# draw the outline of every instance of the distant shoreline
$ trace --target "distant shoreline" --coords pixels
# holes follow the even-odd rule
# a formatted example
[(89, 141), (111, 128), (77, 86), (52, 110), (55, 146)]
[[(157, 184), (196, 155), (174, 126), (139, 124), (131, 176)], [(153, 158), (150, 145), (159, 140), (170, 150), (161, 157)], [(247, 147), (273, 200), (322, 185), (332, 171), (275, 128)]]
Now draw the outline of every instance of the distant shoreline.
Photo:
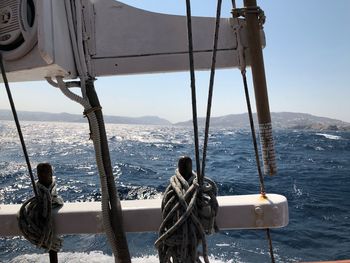
[[(271, 112), (272, 124), (274, 129), (316, 130), (319, 131), (325, 130), (340, 131), (350, 131), (350, 123), (330, 118), (320, 117), (304, 113), (280, 112)], [(155, 116), (132, 117), (104, 115), (104, 119), (106, 123), (114, 124), (149, 125), (188, 127), (192, 126), (192, 120), (182, 122), (172, 123), (166, 119)], [(78, 114), (62, 113), (32, 112), (28, 111), (17, 111), (20, 121), (58, 122), (77, 123), (83, 123), (87, 121), (83, 116)], [(245, 129), (249, 128), (249, 122), (247, 113), (241, 114), (233, 114), (211, 118), (211, 127)], [(0, 110), (0, 120), (13, 121), (12, 111), (8, 110)], [(198, 124), (202, 127), (205, 123), (205, 118), (198, 118)], [(254, 114), (255, 123), (257, 121), (256, 114)]]

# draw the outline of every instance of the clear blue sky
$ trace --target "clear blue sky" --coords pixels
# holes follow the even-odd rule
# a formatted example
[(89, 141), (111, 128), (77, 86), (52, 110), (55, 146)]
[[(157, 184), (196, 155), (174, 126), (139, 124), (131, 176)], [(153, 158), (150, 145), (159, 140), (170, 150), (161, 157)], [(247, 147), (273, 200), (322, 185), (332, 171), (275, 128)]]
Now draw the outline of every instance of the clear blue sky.
[[(339, 119), (350, 122), (350, 0), (344, 0), (277, 0), (259, 0), (259, 4), (265, 11), (267, 18), (265, 29), (267, 44), (264, 52), (271, 111), (283, 111), (302, 112)], [(128, 116), (156, 115), (174, 122), (191, 119), (189, 72), (179, 73), (100, 78), (96, 83), (97, 89), (105, 114)], [(81, 107), (65, 98), (61, 93), (44, 82), (13, 83), (13, 94), (18, 110), (82, 113)], [(246, 112), (246, 108), (241, 78), (238, 69), (218, 70), (214, 93), (213, 116)], [(124, 0), (127, 4), (153, 11), (174, 14), (185, 14), (185, 1), (163, 0)], [(199, 115), (204, 116), (206, 104), (209, 72), (197, 72), (198, 108)], [(200, 0), (192, 0), (192, 15), (203, 16), (215, 16), (216, 1)], [(3, 87), (0, 91), (0, 109), (8, 109), (9, 105)], [(224, 0), (223, 9), (223, 17), (230, 17), (230, 0)], [(238, 5), (242, 5), (242, 1), (237, 1)], [(253, 91), (251, 86), (251, 95), (253, 98)]]

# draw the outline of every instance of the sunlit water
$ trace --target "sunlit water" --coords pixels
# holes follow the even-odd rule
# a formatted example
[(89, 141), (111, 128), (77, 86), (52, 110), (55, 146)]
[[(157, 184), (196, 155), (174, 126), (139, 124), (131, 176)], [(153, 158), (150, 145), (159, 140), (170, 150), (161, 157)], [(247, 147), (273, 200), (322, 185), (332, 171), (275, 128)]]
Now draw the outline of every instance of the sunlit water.
[[(266, 179), (267, 191), (285, 195), (288, 199), (290, 214), (290, 224), (285, 228), (272, 231), (273, 244), (277, 262), (290, 262), (350, 258), (350, 189), (350, 132), (275, 131), (275, 137), (279, 172), (277, 176)], [(113, 169), (120, 194), (122, 199), (143, 199), (159, 197), (167, 185), (169, 178), (173, 175), (179, 155), (193, 155), (192, 129), (176, 127), (107, 125), (107, 129)], [(99, 181), (94, 158), (94, 151), (88, 133), (88, 125), (83, 124), (24, 122), (22, 126), (33, 168), (40, 162), (49, 161), (54, 165), (58, 184), (58, 192), (67, 201), (100, 201)], [(226, 129), (213, 129), (210, 138), (206, 174), (217, 182), (220, 195), (246, 194), (257, 193), (259, 189), (258, 179), (250, 132)], [(15, 128), (12, 122), (1, 121), (0, 126), (0, 203), (21, 203), (32, 195), (30, 182)], [(256, 230), (244, 230), (240, 231), (223, 231), (208, 238), (211, 258), (211, 262), (270, 262), (265, 232)], [(104, 235), (75, 235), (64, 237), (64, 246), (59, 256), (60, 262), (113, 262), (110, 249)], [(44, 251), (35, 248), (22, 237), (0, 238), (0, 262), (48, 262), (48, 258)], [(157, 262), (156, 251), (153, 244), (157, 237), (157, 233), (135, 233), (127, 235), (133, 262)]]

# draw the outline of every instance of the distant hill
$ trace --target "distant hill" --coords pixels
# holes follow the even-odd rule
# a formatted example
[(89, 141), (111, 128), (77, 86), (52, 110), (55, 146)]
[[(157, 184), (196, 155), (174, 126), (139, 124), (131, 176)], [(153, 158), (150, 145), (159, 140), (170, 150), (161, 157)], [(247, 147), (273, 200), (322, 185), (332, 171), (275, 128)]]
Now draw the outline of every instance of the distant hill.
[[(283, 112), (277, 113), (271, 113), (271, 116), (273, 128), (280, 129), (292, 129), (315, 130), (345, 130), (350, 131), (350, 123), (344, 122), (339, 120), (328, 118), (315, 116), (310, 114), (301, 113)], [(226, 127), (237, 128), (242, 129), (249, 128), (249, 124), (248, 113), (242, 114), (235, 114), (227, 115), (219, 117), (212, 117), (210, 123), (211, 127)], [(192, 120), (189, 121), (176, 123), (175, 126), (192, 126)], [(198, 125), (204, 126), (205, 122), (205, 118), (198, 118)], [(254, 116), (255, 123), (257, 123), (257, 116), (255, 113)]]
[(273, 126), (276, 128), (302, 129), (319, 130), (345, 130), (350, 131), (350, 123), (348, 123), (343, 121), (330, 118), (315, 116), (310, 114), (300, 113), (283, 112), (279, 113), (272, 113), (272, 117)]
[[(65, 113), (54, 113), (38, 112), (18, 111), (18, 116), (20, 120), (25, 121), (35, 121), (58, 122), (86, 122), (82, 115)], [(123, 124), (128, 124), (151, 125), (171, 125), (171, 123), (164, 119), (154, 116), (133, 117), (111, 116), (105, 115), (104, 119), (106, 123)], [(12, 112), (8, 110), (0, 110), (0, 120), (13, 120)]]
[[(286, 112), (279, 112), (277, 113), (271, 113), (272, 123), (274, 129), (290, 129), (313, 130), (337, 130), (350, 131), (350, 123), (344, 122), (339, 120), (328, 118), (315, 116), (310, 114)], [(154, 116), (132, 117), (113, 116), (105, 115), (104, 119), (106, 123), (123, 124), (154, 125), (192, 126), (192, 120), (173, 124), (167, 120)], [(82, 115), (77, 114), (61, 113), (31, 112), (20, 111), (18, 113), (20, 120), (25, 121), (71, 122), (86, 122)], [(217, 117), (212, 117), (210, 123), (211, 127), (218, 127), (238, 129), (249, 129), (249, 124), (248, 113), (242, 114), (234, 114)], [(7, 110), (0, 110), (0, 120), (14, 120), (11, 111)], [(199, 126), (204, 126), (205, 122), (205, 118), (199, 118), (198, 121)], [(257, 123), (257, 118), (255, 113), (254, 115), (255, 123)]]

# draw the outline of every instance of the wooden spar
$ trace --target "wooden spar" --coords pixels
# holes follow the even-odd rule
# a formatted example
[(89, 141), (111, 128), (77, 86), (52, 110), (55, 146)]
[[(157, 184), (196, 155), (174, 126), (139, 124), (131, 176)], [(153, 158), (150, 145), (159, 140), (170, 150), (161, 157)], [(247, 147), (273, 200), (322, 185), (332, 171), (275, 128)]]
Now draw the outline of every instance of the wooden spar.
[(250, 59), (253, 79), (257, 112), (259, 125), (260, 136), (262, 151), (262, 155), (264, 163), (264, 170), (265, 174), (275, 175), (277, 171), (276, 166), (274, 145), (273, 142), (271, 120), (268, 98), (267, 86), (265, 72), (260, 33), (260, 29), (257, 5), (256, 0), (244, 0), (244, 4), (246, 9), (246, 19), (248, 35), (248, 44), (250, 55)]

